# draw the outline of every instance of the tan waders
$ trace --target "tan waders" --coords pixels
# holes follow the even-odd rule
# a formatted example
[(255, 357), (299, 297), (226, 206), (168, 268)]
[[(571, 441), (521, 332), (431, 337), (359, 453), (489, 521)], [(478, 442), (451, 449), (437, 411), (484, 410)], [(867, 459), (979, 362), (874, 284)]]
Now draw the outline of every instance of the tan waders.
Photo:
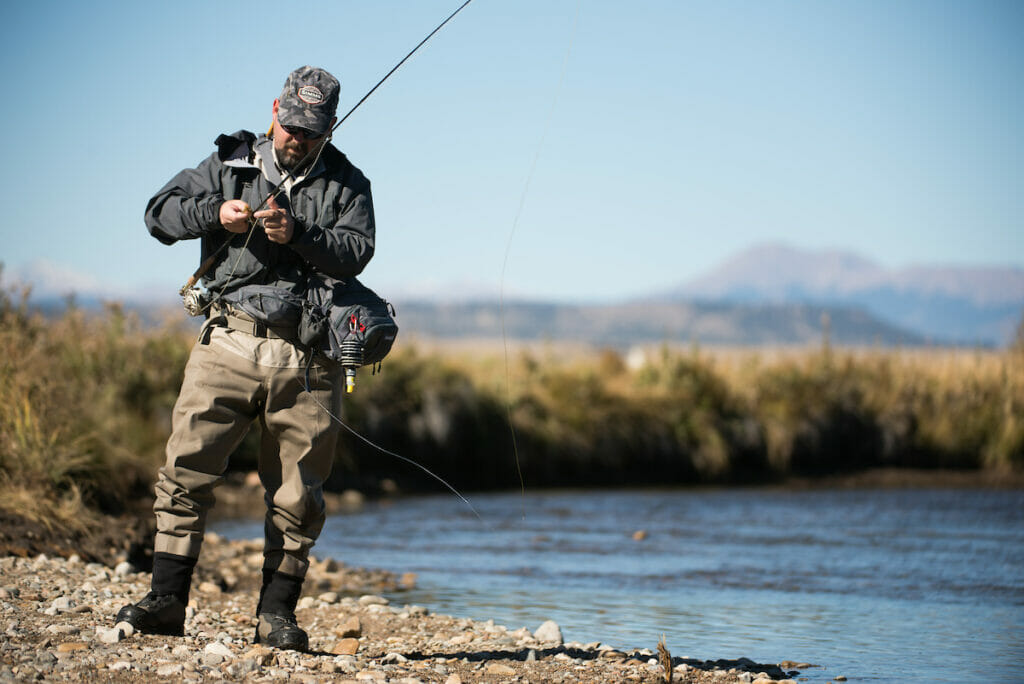
[(261, 422), (262, 436), (258, 470), (265, 490), (266, 511), (263, 580), (257, 612), (256, 642), (280, 648), (304, 650), (309, 646), (307, 635), (296, 623), (294, 612), (308, 564), (308, 554), (325, 521), (322, 486), (330, 471), (340, 425), (326, 413), (340, 414), (342, 370), (311, 366), (307, 380), (305, 353), (266, 329), (241, 330), (236, 318), (232, 329), (207, 325), (191, 353), (178, 401), (175, 405), (165, 464), (159, 471), (155, 506), (157, 525), (151, 593), (137, 603), (124, 606), (116, 617), (147, 633), (181, 635), (192, 572), (202, 544), (207, 514), (214, 502), (214, 488), (221, 480), (230, 456), (256, 418)]
[(259, 469), (267, 506), (264, 569), (303, 578), (308, 565), (308, 552), (321, 531), (325, 516), (321, 485), (330, 473), (339, 427), (316, 401), (340, 415), (342, 369), (326, 369), (314, 364), (309, 373), (310, 393), (305, 390), (305, 354), (283, 339), (261, 339), (243, 331), (212, 326), (193, 348), (173, 415), (172, 432), (166, 448), (166, 461), (157, 478), (155, 507), (157, 526), (154, 552), (195, 558), (199, 555), (208, 511), (214, 502), (214, 487), (220, 482), (232, 451), (238, 446), (254, 419), (259, 419), (262, 429)]

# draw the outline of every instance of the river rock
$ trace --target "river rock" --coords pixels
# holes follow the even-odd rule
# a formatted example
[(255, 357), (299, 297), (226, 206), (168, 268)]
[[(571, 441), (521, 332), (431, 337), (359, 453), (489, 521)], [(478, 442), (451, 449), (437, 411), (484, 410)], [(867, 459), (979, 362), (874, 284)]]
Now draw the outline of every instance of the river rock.
[(137, 571), (134, 565), (129, 562), (125, 561), (116, 565), (114, 569), (114, 576), (116, 577), (123, 578)]
[(265, 666), (271, 663), (274, 659), (274, 650), (260, 646), (256, 646), (243, 655), (244, 658), (253, 660), (258, 666)]
[(358, 604), (361, 606), (380, 605), (385, 606), (389, 604), (388, 599), (377, 595), (363, 595), (358, 600)]
[(207, 644), (204, 649), (204, 653), (218, 655), (224, 658), (231, 658), (235, 656), (233, 652), (226, 644), (216, 641)]
[(533, 634), (535, 639), (543, 643), (553, 643), (557, 645), (562, 645), (563, 641), (563, 637), (558, 624), (551, 620), (546, 620)]
[(335, 634), (342, 639), (349, 638), (358, 638), (362, 636), (362, 628), (361, 623), (358, 617), (352, 616), (345, 621), (342, 625), (335, 629)]
[(359, 647), (359, 643), (358, 639), (352, 638), (343, 638), (334, 647), (331, 652), (335, 655), (355, 655), (358, 651)]
[(101, 643), (108, 644), (115, 644), (121, 641), (124, 637), (124, 633), (119, 628), (106, 628), (101, 626), (96, 629), (97, 637)]
[(516, 669), (500, 663), (491, 663), (486, 668), (486, 673), (490, 675), (501, 676), (514, 676), (516, 673)]
[(158, 666), (157, 670), (157, 675), (163, 677), (181, 674), (184, 669), (183, 665), (176, 663), (169, 663)]
[(73, 599), (68, 596), (60, 596), (51, 602), (51, 607), (57, 612), (67, 612), (73, 609), (76, 605)]

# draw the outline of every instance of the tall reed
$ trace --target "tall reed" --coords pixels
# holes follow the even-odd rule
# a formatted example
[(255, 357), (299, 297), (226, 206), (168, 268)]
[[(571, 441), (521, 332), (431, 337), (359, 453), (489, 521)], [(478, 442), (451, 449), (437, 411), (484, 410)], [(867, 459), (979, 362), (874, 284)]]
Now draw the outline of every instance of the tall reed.
[[(520, 471), (529, 486), (550, 486), (769, 481), (792, 474), (817, 475), (886, 466), (1024, 471), (1024, 348), (999, 352), (962, 350), (849, 350), (827, 346), (802, 351), (657, 349), (640, 364), (629, 363), (615, 350), (564, 356), (552, 345), (522, 349), (505, 359), (485, 354), (443, 354), (400, 343), (377, 375), (361, 371), (358, 391), (344, 399), (347, 424), (378, 445), (420, 463), (459, 487), (518, 488)], [(147, 496), (169, 432), (171, 412), (193, 335), (174, 325), (147, 327), (116, 304), (90, 315), (71, 307), (59, 317), (46, 318), (27, 306), (27, 293), (0, 289), (0, 507), (68, 530), (88, 526), (93, 511), (116, 512), (134, 499)], [(412, 488), (438, 486), (426, 473), (344, 432), (330, 486), (372, 488), (385, 477)], [(253, 435), (233, 458), (232, 468), (253, 468), (258, 435)]]

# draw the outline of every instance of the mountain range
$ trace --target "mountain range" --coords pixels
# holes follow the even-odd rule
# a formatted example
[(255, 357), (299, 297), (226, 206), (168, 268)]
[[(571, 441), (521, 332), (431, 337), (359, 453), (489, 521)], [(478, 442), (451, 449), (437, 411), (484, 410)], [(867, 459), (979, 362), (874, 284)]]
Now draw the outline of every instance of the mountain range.
[[(641, 343), (677, 342), (722, 345), (815, 345), (826, 339), (835, 344), (894, 346), (944, 345), (1003, 346), (1015, 339), (1024, 313), (1024, 269), (1012, 267), (919, 266), (890, 270), (852, 252), (803, 250), (780, 244), (763, 244), (743, 251), (703, 274), (662, 291), (616, 304), (585, 305), (530, 301), (498, 301), (494, 298), (466, 301), (395, 298), (402, 335), (435, 338), (503, 338), (522, 340), (565, 340), (622, 348)], [(14, 280), (33, 284), (33, 303), (43, 310), (61, 310), (66, 304), (68, 291), (74, 291), (77, 307), (94, 308), (110, 297), (86, 279), (45, 264), (14, 272)], [(147, 301), (137, 296), (124, 306), (143, 312), (146, 319), (177, 305), (169, 300)], [(164, 292), (167, 287), (146, 290)]]
[(783, 303), (849, 307), (864, 310), (884, 322), (909, 330), (934, 343), (1002, 345), (1012, 341), (1024, 313), (1024, 269), (1013, 267), (914, 266), (900, 269), (887, 269), (854, 253), (841, 251), (811, 251), (778, 244), (764, 244), (742, 251), (710, 271), (655, 297), (659, 301), (681, 302), (698, 300), (749, 304)]

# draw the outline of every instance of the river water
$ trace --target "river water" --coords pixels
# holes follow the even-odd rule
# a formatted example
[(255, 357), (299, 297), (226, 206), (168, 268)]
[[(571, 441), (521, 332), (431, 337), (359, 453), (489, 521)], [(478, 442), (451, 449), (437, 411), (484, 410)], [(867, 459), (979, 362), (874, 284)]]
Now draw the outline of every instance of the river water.
[[(482, 520), (453, 496), (416, 497), (369, 504), (359, 512), (330, 517), (315, 551), (353, 565), (419, 574), (416, 589), (389, 596), (396, 603), (425, 605), (433, 611), (534, 630), (547, 618), (558, 622), (567, 641), (601, 641), (620, 648), (654, 647), (662, 634), (672, 655), (704, 659), (748, 657), (758, 662), (801, 661), (819, 666), (800, 672), (813, 683), (844, 675), (852, 682), (1024, 681), (1024, 491), (948, 490), (818, 490), (730, 489), (726, 490), (601, 490), (477, 495), (468, 497)], [(212, 529), (231, 538), (261, 537), (261, 521), (220, 521)]]

